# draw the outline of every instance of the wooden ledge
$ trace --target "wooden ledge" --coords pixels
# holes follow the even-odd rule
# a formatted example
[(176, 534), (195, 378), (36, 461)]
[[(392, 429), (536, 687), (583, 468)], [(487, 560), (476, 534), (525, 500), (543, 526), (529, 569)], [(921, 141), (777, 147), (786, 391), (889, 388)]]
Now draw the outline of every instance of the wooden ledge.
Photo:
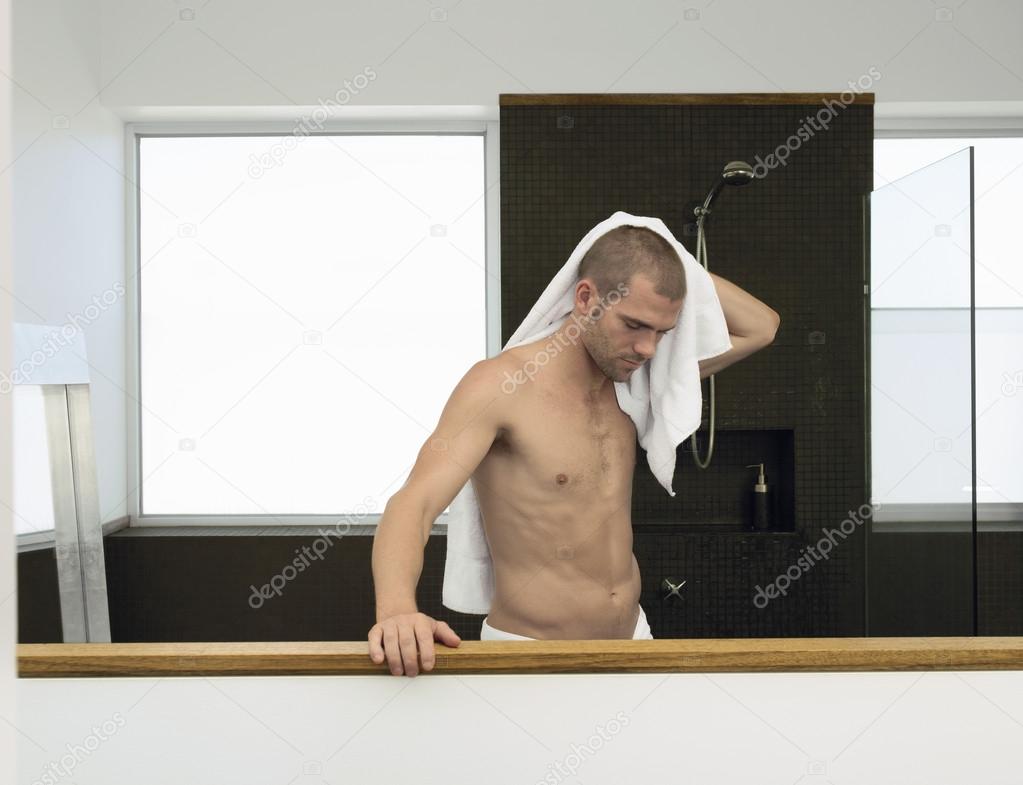
[[(877, 638), (789, 638), (528, 641), (463, 641), (456, 649), (437, 644), (436, 665), (431, 674), (660, 672), (800, 672), (939, 670), (1023, 670), (1023, 637), (881, 637)], [(369, 659), (367, 642), (185, 642), (167, 643), (18, 644), (17, 651), (19, 677), (204, 676), (247, 675), (391, 675), (386, 665), (374, 665)]]

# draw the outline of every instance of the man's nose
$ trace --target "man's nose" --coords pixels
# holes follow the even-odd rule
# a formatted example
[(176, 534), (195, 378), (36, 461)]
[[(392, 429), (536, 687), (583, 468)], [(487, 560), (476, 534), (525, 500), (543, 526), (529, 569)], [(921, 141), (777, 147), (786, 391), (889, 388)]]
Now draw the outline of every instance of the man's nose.
[(645, 339), (636, 343), (634, 349), (638, 357), (641, 356), (645, 359), (650, 359), (654, 354), (656, 350), (656, 342), (652, 339)]

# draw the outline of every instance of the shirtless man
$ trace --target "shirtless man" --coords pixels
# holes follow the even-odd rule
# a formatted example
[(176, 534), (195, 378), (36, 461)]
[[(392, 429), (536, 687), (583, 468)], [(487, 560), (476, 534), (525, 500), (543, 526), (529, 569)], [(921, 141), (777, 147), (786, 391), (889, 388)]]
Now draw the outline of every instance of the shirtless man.
[[(424, 443), (405, 485), (388, 500), (375, 536), (372, 556), (377, 622), (368, 633), (370, 659), (377, 664), (387, 661), (392, 674), (413, 676), (435, 664), (434, 640), (456, 647), (461, 639), (447, 624), (417, 611), (415, 594), (423, 563), (423, 550), (434, 522), (470, 477), (477, 494), (494, 569), (495, 593), (486, 623), (498, 630), (539, 639), (632, 639), (640, 614), (640, 571), (632, 551), (631, 496), (637, 437), (632, 419), (619, 408), (613, 382), (627, 381), (640, 365), (654, 356), (660, 338), (676, 326), (685, 293), (684, 269), (674, 249), (656, 231), (624, 225), (601, 235), (583, 258), (574, 292), (574, 312), (555, 334), (475, 363), (456, 385), (432, 435)], [(699, 364), (702, 379), (771, 344), (781, 319), (776, 312), (735, 285), (712, 275), (734, 348)], [(524, 365), (551, 344), (561, 349), (530, 378), (521, 375)], [(526, 378), (509, 392), (508, 377)], [(607, 296), (615, 291), (627, 293), (620, 299)]]

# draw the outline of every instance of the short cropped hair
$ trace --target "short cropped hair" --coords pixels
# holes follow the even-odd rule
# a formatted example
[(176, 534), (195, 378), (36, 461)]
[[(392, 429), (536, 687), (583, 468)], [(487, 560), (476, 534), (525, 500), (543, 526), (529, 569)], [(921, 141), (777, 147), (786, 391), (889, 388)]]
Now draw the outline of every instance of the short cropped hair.
[(633, 276), (638, 273), (651, 280), (657, 294), (673, 300), (682, 300), (686, 292), (686, 283), (682, 262), (673, 246), (660, 234), (645, 227), (624, 225), (608, 231), (596, 240), (581, 260), (577, 279), (589, 278), (595, 282), (599, 297), (604, 297), (621, 284), (627, 285)]

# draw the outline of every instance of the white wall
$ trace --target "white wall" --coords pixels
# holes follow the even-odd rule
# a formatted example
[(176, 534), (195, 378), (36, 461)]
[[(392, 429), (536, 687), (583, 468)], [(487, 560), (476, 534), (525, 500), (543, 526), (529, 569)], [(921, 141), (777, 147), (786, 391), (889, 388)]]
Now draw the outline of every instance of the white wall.
[(100, 102), (100, 5), (95, 1), (17, 0), (13, 7), (13, 131), (14, 163), (10, 171), (14, 206), (13, 281), (15, 321), (56, 325), (76, 324), (85, 336), (89, 360), (101, 515), (104, 522), (126, 513), (125, 315), (123, 298), (98, 310), (94, 302), (118, 283), (124, 284), (124, 223), (123, 122)]
[[(115, 106), (312, 104), (337, 92), (343, 81), (371, 66), (379, 77), (351, 102), (360, 105), (494, 105), (500, 92), (837, 92), (874, 66), (884, 75), (874, 88), (881, 102), (1023, 99), (1023, 49), (1017, 44), (1023, 24), (1023, 4), (994, 0), (958, 2), (951, 21), (938, 21), (935, 7), (954, 3), (794, 0), (778, 3), (656, 0), (631, 4), (601, 0), (526, 0), (500, 3), (470, 0), (340, 3), (335, 0), (296, 0), (287, 4), (241, 0), (104, 0), (102, 78), (111, 82), (103, 101)], [(699, 9), (699, 19), (685, 20), (685, 8)], [(430, 20), (433, 6), (444, 11), (442, 21)]]
[(1023, 759), (1019, 718), (1023, 716), (1023, 672), (878, 672), (874, 673), (467, 675), (300, 677), (26, 679), (19, 682), (20, 727), (18, 785), (49, 781), (96, 785), (207, 783), (253, 785), (372, 782), (457, 784), (608, 783), (762, 783), (774, 785), (903, 785), (907, 783), (1008, 785), (1018, 783)]
[[(0, 505), (0, 782), (13, 781), (15, 776), (17, 707), (15, 702), (16, 672), (15, 648), (16, 634), (16, 579), (13, 517), (7, 505)], [(11, 260), (11, 179), (8, 164), (12, 157), (11, 116), (13, 86), (9, 79), (0, 77), (0, 171), (0, 190), (0, 305), (0, 368), (10, 367), (12, 357), (12, 331), (10, 325), (13, 313), (13, 302), (7, 294), (12, 289)], [(1, 395), (0, 400), (0, 499), (10, 499), (12, 491), (12, 470), (11, 395)], [(10, 0), (0, 0), (0, 73), (11, 74)]]

